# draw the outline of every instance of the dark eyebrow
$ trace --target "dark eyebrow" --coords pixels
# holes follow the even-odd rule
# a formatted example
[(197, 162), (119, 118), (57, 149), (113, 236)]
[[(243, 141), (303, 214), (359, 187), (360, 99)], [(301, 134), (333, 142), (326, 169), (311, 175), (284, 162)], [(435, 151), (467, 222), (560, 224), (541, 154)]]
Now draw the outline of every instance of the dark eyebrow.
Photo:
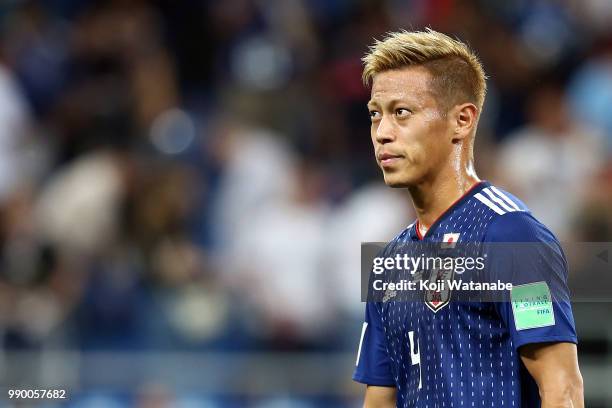
[[(389, 106), (395, 106), (400, 103), (405, 104), (412, 104), (408, 101), (403, 100), (396, 98), (389, 101)], [(380, 107), (380, 105), (377, 101), (371, 100), (367, 103), (368, 108), (369, 107)]]

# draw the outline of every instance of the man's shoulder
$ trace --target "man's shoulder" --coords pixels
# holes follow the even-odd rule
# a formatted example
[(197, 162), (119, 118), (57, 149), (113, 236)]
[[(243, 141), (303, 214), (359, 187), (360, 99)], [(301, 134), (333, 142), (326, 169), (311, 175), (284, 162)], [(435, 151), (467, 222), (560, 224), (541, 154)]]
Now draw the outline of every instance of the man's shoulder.
[(487, 183), (484, 187), (473, 196), (484, 208), (485, 212), (490, 212), (499, 216), (515, 212), (528, 212), (530, 211), (526, 204), (509, 192), (499, 187)]
[(547, 242), (556, 241), (556, 238), (552, 232), (532, 214), (527, 205), (511, 193), (501, 188), (490, 185), (474, 196), (493, 216), (487, 226), (484, 240), (488, 242)]
[(489, 242), (557, 242), (557, 239), (551, 230), (549, 229), (529, 212), (519, 211), (499, 216), (492, 220), (487, 229), (484, 241)]

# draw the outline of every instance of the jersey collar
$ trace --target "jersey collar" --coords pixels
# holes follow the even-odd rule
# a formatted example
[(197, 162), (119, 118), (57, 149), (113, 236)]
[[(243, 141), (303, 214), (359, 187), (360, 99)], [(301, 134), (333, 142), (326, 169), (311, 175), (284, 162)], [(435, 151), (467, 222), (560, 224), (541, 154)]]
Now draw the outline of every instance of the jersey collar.
[(471, 187), (436, 218), (424, 236), (421, 235), (419, 231), (419, 223), (418, 219), (413, 225), (411, 235), (415, 240), (422, 240), (430, 236), (444, 219), (452, 213), (452, 211), (462, 205), (463, 203), (486, 187), (490, 186), (490, 183), (486, 181), (481, 181), (476, 183)]

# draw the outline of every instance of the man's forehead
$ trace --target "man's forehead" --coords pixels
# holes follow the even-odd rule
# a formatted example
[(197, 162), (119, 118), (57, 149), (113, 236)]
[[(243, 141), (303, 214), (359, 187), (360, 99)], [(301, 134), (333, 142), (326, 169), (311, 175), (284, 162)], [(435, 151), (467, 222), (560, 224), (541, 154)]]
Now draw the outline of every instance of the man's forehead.
[(379, 73), (374, 76), (371, 92), (371, 102), (375, 102), (380, 99), (416, 98), (420, 98), (431, 95), (429, 87), (430, 85), (431, 74), (422, 66), (410, 66), (405, 68), (384, 71)]

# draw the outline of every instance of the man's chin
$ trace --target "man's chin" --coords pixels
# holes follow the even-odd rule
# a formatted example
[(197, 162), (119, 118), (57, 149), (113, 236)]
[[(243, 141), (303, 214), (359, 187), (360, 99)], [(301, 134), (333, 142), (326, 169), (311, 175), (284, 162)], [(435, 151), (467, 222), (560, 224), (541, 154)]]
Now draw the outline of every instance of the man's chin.
[(415, 183), (410, 179), (405, 177), (399, 177), (396, 175), (386, 175), (385, 174), (384, 179), (386, 185), (392, 188), (405, 188), (409, 187)]

